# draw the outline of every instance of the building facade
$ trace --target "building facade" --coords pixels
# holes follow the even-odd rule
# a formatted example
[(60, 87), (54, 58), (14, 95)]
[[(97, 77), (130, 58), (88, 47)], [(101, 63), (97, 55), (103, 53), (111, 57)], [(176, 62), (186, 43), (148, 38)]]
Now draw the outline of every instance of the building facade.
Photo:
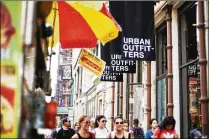
[[(151, 118), (157, 118), (161, 123), (165, 116), (169, 115), (169, 111), (172, 110), (172, 114), (176, 120), (176, 129), (180, 136), (187, 138), (191, 129), (192, 124), (197, 124), (200, 131), (204, 128), (208, 126), (208, 115), (206, 113), (207, 125), (202, 123), (202, 112), (201, 107), (202, 101), (200, 101), (201, 96), (200, 69), (199, 61), (200, 59), (200, 51), (198, 29), (198, 13), (197, 2), (173, 1), (161, 1), (156, 3), (155, 7), (156, 49), (156, 61), (151, 62)], [(98, 77), (78, 65), (78, 60), (80, 49), (73, 49), (72, 67), (73, 71), (74, 87), (74, 120), (77, 121), (80, 115), (85, 114), (94, 119), (97, 115), (102, 114), (106, 116), (107, 120), (107, 127), (110, 131), (112, 123), (112, 118), (116, 116), (121, 116), (129, 121), (134, 118), (139, 118), (140, 126), (146, 130), (148, 125), (143, 121), (147, 121), (147, 62), (137, 62), (136, 74), (123, 74), (123, 83), (113, 82), (101, 82)], [(209, 50), (208, 11), (209, 3), (204, 0), (204, 21), (205, 25), (204, 30), (205, 36), (204, 36), (206, 51), (206, 60), (208, 61)], [(101, 46), (98, 45), (95, 49), (88, 50), (100, 57)], [(209, 64), (207, 64), (207, 89), (209, 89), (208, 73), (209, 69)], [(168, 70), (168, 64), (172, 64), (172, 71)], [(171, 44), (167, 44), (171, 38)], [(205, 99), (207, 107), (208, 105), (207, 99)], [(209, 96), (209, 91), (207, 91), (207, 96)], [(169, 15), (168, 10), (170, 10), (170, 18)], [(172, 29), (172, 31), (168, 31), (168, 29)], [(169, 86), (171, 82), (173, 86)], [(168, 6), (171, 9), (167, 9)], [(173, 47), (167, 47), (171, 45)]]
[(58, 104), (58, 106), (57, 113), (60, 119), (64, 118), (65, 117), (69, 117), (72, 121), (73, 119), (73, 88), (72, 69), (72, 50), (70, 49), (65, 49), (58, 48), (60, 49), (58, 59), (57, 79), (56, 86), (56, 92), (55, 99), (57, 100)]
[[(208, 74), (201, 74), (200, 68), (201, 50), (200, 41), (205, 42), (206, 61), (208, 61), (208, 11), (209, 2), (204, 2), (204, 13), (197, 13), (201, 10), (198, 10), (198, 2), (188, 2), (178, 1), (166, 2), (162, 1), (157, 3), (155, 9), (155, 16), (156, 38), (156, 53), (157, 57), (156, 62), (156, 89), (157, 99), (156, 103), (157, 111), (157, 117), (160, 122), (163, 119), (164, 115), (168, 115), (168, 108), (169, 95), (172, 93), (169, 93), (168, 74), (168, 64), (172, 63), (172, 77), (173, 81), (172, 83), (173, 87), (172, 91), (173, 115), (177, 122), (176, 127), (177, 131), (181, 137), (188, 138), (189, 132), (192, 128), (192, 124), (197, 124), (198, 130), (202, 131), (208, 127), (208, 114), (204, 114), (201, 107), (205, 103), (204, 108), (208, 107), (208, 102), (206, 98), (204, 103), (201, 101), (202, 95), (201, 88), (204, 88), (203, 81), (201, 84), (201, 76), (206, 76), (207, 78), (206, 82), (208, 82)], [(202, 38), (200, 38), (198, 31), (199, 24), (198, 19), (199, 14), (204, 16), (204, 30), (205, 36)], [(168, 11), (168, 4), (171, 8), (170, 9), (171, 19), (169, 26)], [(169, 45), (172, 46), (172, 55), (170, 59), (168, 52)], [(202, 119), (203, 115), (207, 122), (202, 123)], [(169, 44), (169, 36), (172, 40), (171, 44)], [(207, 84), (204, 85), (208, 88)], [(207, 70), (208, 73), (208, 67)]]

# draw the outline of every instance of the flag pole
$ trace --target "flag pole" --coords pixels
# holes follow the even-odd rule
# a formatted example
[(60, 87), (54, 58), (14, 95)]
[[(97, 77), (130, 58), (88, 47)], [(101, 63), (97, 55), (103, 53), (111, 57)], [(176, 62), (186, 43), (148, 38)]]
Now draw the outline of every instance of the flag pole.
[[(52, 24), (53, 30), (52, 35), (51, 48), (50, 54), (48, 55), (49, 57), (49, 79), (50, 81), (50, 77), (51, 65), (51, 59), (52, 55), (56, 55), (54, 54), (56, 53), (52, 52), (52, 48), (54, 45), (54, 33), (55, 25), (56, 17), (56, 13), (58, 9), (56, 7), (56, 2), (54, 5), (53, 11), (54, 9), (54, 13), (53, 26)], [(50, 84), (48, 87), (48, 93), (50, 90)]]

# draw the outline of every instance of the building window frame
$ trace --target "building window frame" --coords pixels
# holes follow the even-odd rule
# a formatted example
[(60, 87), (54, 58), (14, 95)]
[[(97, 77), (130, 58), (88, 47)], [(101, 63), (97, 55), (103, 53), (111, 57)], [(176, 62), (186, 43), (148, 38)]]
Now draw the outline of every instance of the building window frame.
[(179, 21), (178, 22), (179, 26), (178, 30), (180, 35), (178, 36), (179, 42), (179, 81), (180, 87), (179, 85), (180, 107), (180, 123), (184, 123), (180, 128), (181, 131), (180, 136), (184, 138), (185, 137), (189, 138), (189, 127), (191, 123), (189, 113), (189, 93), (189, 87), (188, 70), (189, 66), (196, 64), (198, 64), (199, 59), (197, 56), (197, 58), (190, 61), (189, 60), (187, 53), (188, 49), (187, 46), (189, 42), (188, 41), (188, 29), (186, 21), (186, 20), (187, 19), (182, 17), (186, 15), (185, 14), (190, 8), (194, 7), (196, 2), (185, 2), (178, 10), (178, 17)]
[[(156, 67), (156, 93), (157, 91), (156, 100), (156, 104), (157, 108), (156, 110), (158, 122), (162, 122), (163, 118), (167, 115), (167, 102), (168, 104), (167, 93), (167, 47), (166, 49), (167, 43), (167, 34), (165, 36), (165, 32), (167, 33), (167, 25), (165, 21), (156, 29)], [(162, 40), (162, 37), (165, 37), (166, 40)], [(164, 49), (160, 49), (158, 48), (163, 48), (164, 46)], [(164, 60), (164, 63), (161, 61)], [(162, 105), (164, 105), (163, 109), (162, 106)], [(162, 99), (163, 98), (165, 99)], [(161, 106), (158, 106), (159, 105)]]
[(143, 61), (137, 61), (137, 81), (138, 83), (142, 83), (142, 65)]

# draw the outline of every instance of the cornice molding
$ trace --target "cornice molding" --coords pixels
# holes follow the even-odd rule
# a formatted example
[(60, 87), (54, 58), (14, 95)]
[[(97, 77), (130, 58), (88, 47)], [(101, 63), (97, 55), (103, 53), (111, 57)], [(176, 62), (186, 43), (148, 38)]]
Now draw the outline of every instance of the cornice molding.
[(184, 2), (185, 4), (185, 1), (164, 1), (160, 3), (158, 3), (160, 4), (155, 6), (157, 6), (155, 10), (155, 16), (154, 14), (155, 22), (155, 28), (159, 27), (161, 23), (162, 24), (166, 19), (166, 15), (164, 10), (163, 9), (168, 5), (173, 5), (173, 8), (171, 9), (177, 9), (183, 5)]

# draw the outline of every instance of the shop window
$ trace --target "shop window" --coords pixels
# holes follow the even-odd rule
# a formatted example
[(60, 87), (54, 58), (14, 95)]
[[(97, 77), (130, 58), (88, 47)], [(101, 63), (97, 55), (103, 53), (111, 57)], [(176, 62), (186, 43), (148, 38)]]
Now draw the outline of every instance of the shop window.
[(167, 72), (167, 34), (166, 22), (165, 22), (156, 29), (156, 55), (156, 73), (157, 77), (156, 79), (157, 95), (157, 116), (158, 122), (162, 122), (163, 120), (167, 114), (167, 76), (166, 78)]
[(103, 113), (102, 109), (103, 110), (102, 104), (102, 100), (103, 99), (99, 100), (99, 109), (98, 107), (99, 111), (99, 115), (102, 115)]
[(181, 110), (181, 122), (183, 122), (184, 123), (181, 128), (183, 132), (181, 136), (187, 138), (190, 136), (190, 131), (192, 130), (192, 126), (197, 123), (197, 128), (200, 132), (202, 127), (201, 120), (201, 107), (199, 99), (200, 97), (200, 74), (198, 62), (198, 57), (199, 59), (198, 53), (197, 30), (196, 26), (197, 20), (197, 6), (195, 2), (188, 2), (179, 10), (180, 28), (180, 49), (179, 53), (180, 61), (180, 80)]

